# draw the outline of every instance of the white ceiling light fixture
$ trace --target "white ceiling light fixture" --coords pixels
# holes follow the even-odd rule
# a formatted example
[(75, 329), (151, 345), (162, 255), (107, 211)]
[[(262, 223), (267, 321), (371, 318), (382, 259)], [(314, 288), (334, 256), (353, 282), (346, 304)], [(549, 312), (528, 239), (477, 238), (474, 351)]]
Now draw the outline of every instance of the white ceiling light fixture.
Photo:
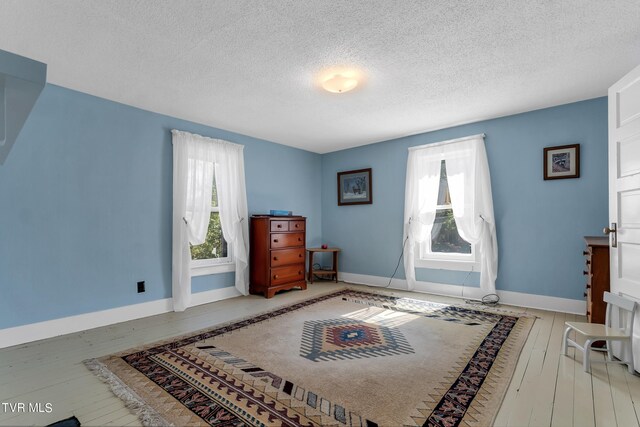
[(351, 76), (339, 73), (331, 75), (322, 82), (322, 87), (327, 91), (333, 93), (343, 93), (348, 92), (354, 89), (358, 86), (359, 81), (355, 76)]

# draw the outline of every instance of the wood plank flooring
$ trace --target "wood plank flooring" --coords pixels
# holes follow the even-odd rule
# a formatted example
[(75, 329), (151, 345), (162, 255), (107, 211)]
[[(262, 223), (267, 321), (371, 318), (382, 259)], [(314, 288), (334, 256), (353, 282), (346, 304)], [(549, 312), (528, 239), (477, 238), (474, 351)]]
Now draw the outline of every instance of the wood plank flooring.
[[(139, 426), (140, 422), (109, 389), (82, 364), (83, 360), (124, 350), (145, 343), (149, 343), (262, 312), (341, 288), (345, 285), (325, 282), (310, 285), (308, 291), (291, 291), (267, 300), (258, 296), (231, 299), (192, 308), (182, 313), (169, 313), (0, 350), (0, 426), (44, 425), (75, 415), (84, 426)], [(494, 426), (599, 426), (640, 427), (640, 376), (629, 375), (624, 365), (593, 363), (593, 376), (582, 372), (581, 353), (571, 349), (569, 358), (560, 354), (563, 327), (565, 320), (583, 320), (582, 316), (531, 309), (513, 308), (538, 317), (523, 348), (513, 377)], [(4, 410), (2, 403), (52, 403), (52, 413), (14, 413)], [(422, 294), (405, 293), (414, 297), (443, 302), (461, 303), (459, 299)], [(593, 360), (604, 360), (603, 354), (596, 354)]]

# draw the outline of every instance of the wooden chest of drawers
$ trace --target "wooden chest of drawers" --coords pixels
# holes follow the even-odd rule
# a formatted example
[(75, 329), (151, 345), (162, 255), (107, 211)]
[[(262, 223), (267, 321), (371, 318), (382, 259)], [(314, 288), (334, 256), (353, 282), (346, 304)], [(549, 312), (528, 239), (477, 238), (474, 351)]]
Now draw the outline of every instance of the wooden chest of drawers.
[(307, 286), (305, 275), (306, 227), (306, 217), (276, 217), (256, 215), (251, 217), (250, 230), (250, 293), (255, 294), (263, 294), (270, 299), (276, 292), (297, 287), (305, 290)]
[(590, 237), (586, 236), (585, 241), (587, 246), (584, 252), (586, 266), (583, 272), (586, 278), (586, 290), (584, 295), (587, 299), (587, 318), (589, 322), (605, 324), (605, 318), (606, 304), (603, 300), (603, 293), (610, 290), (609, 243), (609, 237)]

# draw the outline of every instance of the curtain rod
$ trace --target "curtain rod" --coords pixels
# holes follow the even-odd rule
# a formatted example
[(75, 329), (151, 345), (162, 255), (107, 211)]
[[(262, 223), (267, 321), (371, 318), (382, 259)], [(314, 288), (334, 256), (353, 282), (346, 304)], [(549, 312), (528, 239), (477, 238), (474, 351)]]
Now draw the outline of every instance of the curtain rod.
[(436, 147), (449, 144), (477, 138), (484, 138), (486, 135), (483, 133), (459, 138), (439, 142), (424, 144), (419, 146), (409, 147), (408, 150), (411, 151), (425, 148)]

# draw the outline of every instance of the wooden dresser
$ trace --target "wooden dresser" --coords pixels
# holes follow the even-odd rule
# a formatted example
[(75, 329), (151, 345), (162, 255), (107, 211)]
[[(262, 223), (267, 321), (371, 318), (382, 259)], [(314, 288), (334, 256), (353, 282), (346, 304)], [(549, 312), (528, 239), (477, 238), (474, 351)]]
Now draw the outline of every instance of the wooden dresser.
[(582, 252), (585, 257), (586, 267), (583, 273), (586, 278), (586, 291), (584, 295), (587, 299), (587, 318), (590, 323), (605, 323), (605, 318), (606, 304), (603, 300), (603, 293), (610, 290), (609, 244), (609, 238), (605, 236), (599, 237), (585, 236), (586, 250)]
[(255, 294), (263, 294), (268, 298), (273, 297), (276, 292), (297, 287), (304, 289), (308, 288), (305, 278), (306, 226), (306, 218), (301, 216), (283, 217), (275, 217), (263, 215), (255, 215), (251, 217), (250, 230), (250, 293)]

